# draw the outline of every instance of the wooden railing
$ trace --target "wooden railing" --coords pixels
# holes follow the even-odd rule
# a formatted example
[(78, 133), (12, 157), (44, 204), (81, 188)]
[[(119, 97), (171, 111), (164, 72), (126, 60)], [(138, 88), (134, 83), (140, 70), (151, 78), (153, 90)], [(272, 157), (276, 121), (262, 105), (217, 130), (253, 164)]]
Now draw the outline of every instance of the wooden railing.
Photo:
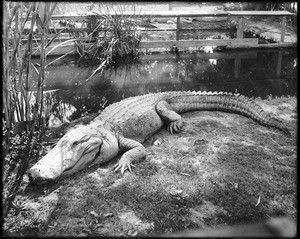
[[(147, 12), (135, 14), (133, 16), (143, 18), (147, 17), (152, 18), (176, 18), (176, 29), (167, 29), (169, 28), (159, 29), (156, 28), (152, 31), (176, 31), (175, 40), (142, 41), (140, 47), (143, 48), (164, 48), (175, 47), (181, 49), (189, 47), (214, 46), (224, 46), (228, 48), (262, 48), (285, 47), (296, 45), (296, 43), (284, 43), (286, 23), (287, 17), (296, 15), (287, 11), (218, 11), (211, 13), (204, 12), (168, 11), (160, 11), (158, 12)], [(181, 26), (181, 18), (186, 17), (216, 17), (214, 18), (223, 17), (238, 17), (237, 27), (236, 39), (211, 39), (189, 40), (180, 40), (180, 33), (185, 30)], [(275, 16), (282, 17), (281, 36), (279, 43), (262, 44), (258, 44), (258, 38), (243, 38), (244, 25), (245, 21), (245, 16)], [(66, 20), (83, 21), (94, 15), (71, 16), (64, 16), (52, 16), (51, 20)], [(71, 51), (73, 47), (75, 52), (74, 41), (68, 45), (65, 45), (51, 52), (52, 55), (61, 55)], [(59, 29), (49, 29), (49, 32), (53, 31), (70, 32), (85, 32), (89, 30), (86, 28), (65, 29), (61, 28)], [(132, 16), (132, 13), (122, 13), (113, 15), (128, 16)], [(78, 41), (82, 41), (86, 38), (81, 37), (79, 38), (74, 38)], [(71, 38), (61, 38), (60, 41), (67, 40)], [(39, 53), (37, 49), (33, 55), (38, 55)], [(201, 29), (192, 29), (196, 31)], [(26, 42), (26, 39), (22, 40)]]

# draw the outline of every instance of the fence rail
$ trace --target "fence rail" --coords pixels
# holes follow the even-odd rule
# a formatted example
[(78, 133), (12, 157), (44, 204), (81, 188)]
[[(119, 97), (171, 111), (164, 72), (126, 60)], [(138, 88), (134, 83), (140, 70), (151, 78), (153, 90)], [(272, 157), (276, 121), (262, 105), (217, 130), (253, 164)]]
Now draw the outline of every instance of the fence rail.
[[(217, 11), (212, 13), (195, 11), (158, 11), (156, 12), (146, 12), (134, 13), (134, 16), (143, 18), (147, 17), (154, 18), (176, 18), (176, 28), (163, 28), (147, 29), (148, 32), (157, 31), (166, 31), (175, 32), (175, 40), (169, 40), (159, 41), (149, 40), (141, 42), (141, 48), (154, 48), (175, 47), (179, 48), (209, 46), (224, 46), (230, 48), (259, 48), (282, 47), (294, 46), (296, 43), (284, 43), (286, 23), (286, 17), (295, 16), (296, 14), (285, 11)], [(211, 39), (189, 40), (180, 40), (179, 34), (185, 30), (199, 31), (203, 29), (182, 28), (181, 19), (188, 17), (204, 17), (202, 18), (212, 17), (216, 19), (222, 17), (238, 17), (237, 23), (236, 38), (234, 39)], [(243, 34), (245, 26), (245, 16), (275, 16), (282, 17), (281, 25), (281, 37), (279, 43), (262, 44), (258, 44), (258, 38), (243, 38)], [(58, 15), (50, 17), (53, 20), (69, 20), (80, 21), (82, 22), (93, 16), (100, 16), (97, 14), (88, 14), (84, 15), (76, 15), (69, 16)], [(54, 55), (60, 55), (65, 54), (73, 50), (75, 54), (75, 42), (63, 46), (59, 49), (50, 53)], [(57, 31), (66, 32), (76, 32), (80, 33), (87, 32), (88, 28), (84, 27), (79, 28), (65, 29), (61, 28), (55, 29), (49, 29), (49, 33), (59, 32)], [(124, 12), (122, 13), (114, 13), (113, 16), (132, 16), (133, 12)], [(84, 37), (73, 37), (78, 41), (84, 41)], [(38, 55), (40, 51), (36, 50), (32, 55)], [(64, 38), (59, 41), (64, 41), (72, 38)], [(52, 42), (54, 48), (56, 43)], [(22, 39), (23, 42), (26, 42), (26, 39)], [(89, 45), (94, 43), (85, 43)], [(146, 29), (138, 29), (142, 31)], [(35, 41), (38, 42), (39, 38)]]

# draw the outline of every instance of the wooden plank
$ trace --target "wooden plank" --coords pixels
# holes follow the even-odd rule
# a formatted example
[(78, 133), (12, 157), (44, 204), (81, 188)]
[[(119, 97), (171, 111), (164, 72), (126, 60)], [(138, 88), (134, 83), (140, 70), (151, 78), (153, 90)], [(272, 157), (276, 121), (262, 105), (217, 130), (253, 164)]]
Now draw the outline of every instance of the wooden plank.
[[(59, 31), (62, 30), (61, 33), (80, 32), (86, 32), (90, 29), (86, 28), (76, 28), (72, 29), (56, 28), (56, 30), (53, 28), (49, 28), (48, 30), (49, 34), (54, 34)], [(185, 28), (182, 30), (187, 31), (224, 31), (233, 29), (233, 27), (225, 27), (219, 28), (221, 27), (215, 28), (211, 27), (213, 28)], [(139, 31), (145, 31), (149, 32), (162, 31), (177, 31), (177, 29), (175, 28), (148, 28), (150, 29), (144, 28), (140, 28), (136, 30)], [(104, 28), (100, 30), (103, 31), (108, 31), (112, 29), (106, 28)], [(119, 31), (127, 31), (125, 30), (119, 29), (121, 30)]]
[(234, 78), (237, 79), (239, 78), (241, 66), (241, 59), (242, 58), (238, 57), (236, 59), (235, 57), (234, 64)]
[(185, 60), (189, 60), (194, 58), (201, 59), (227, 59), (244, 58), (248, 59), (253, 58), (257, 58), (257, 52), (251, 52), (247, 51), (245, 52), (232, 52), (228, 53), (224, 52), (202, 53), (181, 53), (177, 56), (173, 54), (161, 54), (141, 55), (139, 56), (139, 60), (144, 61), (153, 61), (158, 60), (156, 61), (166, 60), (170, 61)]
[(211, 46), (225, 46), (237, 44), (258, 44), (258, 38), (245, 38), (243, 39), (213, 39), (193, 40), (182, 40), (178, 41), (174, 40), (162, 41), (149, 41), (141, 42), (140, 48), (166, 48), (175, 46), (180, 47), (190, 47)]
[[(182, 30), (187, 31), (227, 31), (232, 30), (236, 27), (231, 26), (227, 26), (221, 27), (219, 26), (215, 27), (213, 26), (209, 28), (208, 27), (194, 28), (181, 28)], [(148, 29), (147, 31), (149, 31)]]
[[(259, 48), (282, 48), (293, 47), (297, 47), (297, 43), (270, 43), (266, 44), (238, 44), (230, 45), (226, 46), (226, 48), (231, 49), (239, 49), (244, 48), (242, 49)], [(246, 38), (242, 39), (245, 40), (245, 39)]]
[[(153, 12), (147, 11), (136, 13), (129, 12), (113, 14), (111, 15), (124, 16), (131, 16), (133, 15), (137, 17), (178, 17), (176, 16), (185, 17), (213, 17), (235, 16), (293, 16), (297, 14), (286, 11), (219, 11), (221, 10), (213, 12), (197, 11), (157, 11)], [(100, 16), (100, 12), (99, 14), (71, 15), (70, 16), (66, 15), (53, 15), (50, 20), (62, 20), (66, 19), (71, 20), (83, 20), (90, 16)], [(29, 17), (29, 21), (32, 19)]]
[[(296, 47), (297, 43), (282, 43), (262, 44), (258, 44), (258, 38), (244, 38), (242, 39), (226, 39), (204, 40), (190, 40), (174, 41), (176, 40), (170, 41), (151, 41), (141, 42), (141, 48), (170, 48), (174, 46), (174, 45), (180, 48), (189, 47), (214, 46), (226, 46), (227, 49), (236, 49), (243, 48), (247, 49), (254, 48), (267, 48), (292, 47)], [(54, 50), (50, 55), (62, 55), (68, 53), (72, 51), (75, 53), (74, 43), (70, 43)], [(40, 48), (33, 48), (33, 56), (39, 56), (40, 52)], [(87, 47), (94, 43), (86, 43)], [(49, 47), (48, 51), (53, 48)]]
[(211, 16), (228, 16), (228, 13), (225, 11), (220, 10), (212, 12), (202, 11), (181, 11), (178, 10), (174, 11), (146, 11), (134, 14), (131, 12), (125, 13), (127, 12), (114, 14), (112, 15), (123, 16), (130, 16), (135, 15), (133, 16), (148, 17), (178, 17), (176, 16), (183, 17), (192, 17)]
[[(84, 42), (95, 42), (95, 40), (92, 40), (92, 37), (80, 37), (76, 38), (77, 41)], [(57, 37), (57, 38), (52, 41), (55, 42), (63, 42), (71, 39), (73, 38), (67, 37)], [(41, 39), (40, 38), (36, 38), (32, 41), (35, 43), (40, 43), (41, 41)], [(26, 38), (22, 38), (21, 41), (23, 43), (25, 43), (29, 40)], [(49, 39), (51, 39), (51, 35), (50, 38), (48, 35)]]
[(278, 57), (276, 71), (276, 77), (279, 78), (281, 74), (282, 63), (283, 53), (284, 52), (278, 52)]
[(177, 29), (175, 28), (151, 28), (147, 29), (143, 30), (145, 29), (140, 29), (137, 31), (143, 31), (151, 32), (155, 31), (153, 32), (158, 31), (177, 31)]
[(243, 34), (244, 26), (243, 28), (244, 24), (244, 20), (242, 19), (245, 19), (241, 16), (239, 17), (238, 18), (238, 22), (237, 33), (237, 37), (238, 39), (243, 38)]
[(283, 43), (284, 41), (285, 34), (286, 22), (286, 16), (283, 16), (282, 19), (282, 24), (281, 37), (280, 42)]
[[(56, 56), (63, 55), (70, 52), (74, 53), (76, 52), (75, 48), (75, 44), (73, 43), (68, 43), (70, 44), (63, 45), (57, 48), (50, 53), (50, 55)], [(40, 54), (40, 47), (33, 47), (32, 56), (39, 56)], [(55, 46), (51, 46), (47, 48), (47, 52), (48, 52)]]
[[(124, 16), (145, 17), (178, 17), (176, 16), (185, 17), (210, 17), (208, 16), (215, 17), (220, 16), (224, 17), (229, 15), (227, 12), (223, 11), (205, 12), (207, 11), (151, 11), (146, 11), (142, 12), (136, 13), (131, 12), (115, 13), (110, 15), (115, 16)], [(51, 16), (51, 20), (62, 20), (66, 19), (71, 20), (83, 20), (91, 16), (101, 16), (99, 12), (99, 15), (97, 14), (73, 15), (69, 15), (71, 16), (65, 15), (55, 15)], [(31, 17), (27, 18), (30, 22), (31, 18)]]
[[(54, 20), (66, 20), (81, 21), (86, 19), (88, 15), (89, 16), (97, 16), (94, 14), (88, 14), (84, 15), (52, 15), (51, 18), (52, 22)], [(28, 21), (31, 21), (31, 16), (29, 16), (28, 19)]]
[(176, 40), (178, 41), (179, 40), (180, 26), (180, 18), (181, 17), (177, 16), (176, 29)]
[(227, 11), (228, 14), (232, 16), (293, 16), (297, 14), (286, 11)]
[[(64, 27), (63, 28), (59, 27), (55, 28), (50, 27), (49, 29), (48, 27), (48, 32), (49, 34), (54, 33), (54, 34), (58, 32), (64, 33), (75, 32), (84, 32), (90, 30), (87, 28), (70, 28), (72, 29)], [(29, 30), (29, 28), (24, 28), (23, 32), (21, 33), (25, 35), (29, 35), (28, 34), (28, 33), (26, 34), (26, 30), (28, 32)], [(36, 34), (38, 34), (37, 32)]]
[(56, 29), (52, 28), (48, 28), (48, 33), (55, 33), (61, 31), (61, 33), (77, 32), (86, 32), (90, 30), (89, 28), (54, 28)]

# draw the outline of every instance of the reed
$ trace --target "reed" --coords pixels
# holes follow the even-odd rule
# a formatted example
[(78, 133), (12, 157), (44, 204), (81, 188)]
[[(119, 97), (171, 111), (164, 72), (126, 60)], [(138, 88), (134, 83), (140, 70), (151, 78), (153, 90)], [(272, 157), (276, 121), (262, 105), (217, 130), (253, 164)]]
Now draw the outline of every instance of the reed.
[[(42, 119), (44, 105), (43, 104), (43, 91), (46, 63), (46, 47), (48, 40), (47, 33), (47, 29), (50, 22), (50, 18), (56, 6), (56, 3), (44, 2), (32, 2), (28, 3), (22, 2), (3, 2), (3, 43), (2, 47), (3, 61), (3, 74), (2, 72), (3, 85), (2, 89), (3, 97), (2, 131), (5, 137), (5, 141), (3, 141), (3, 178), (4, 194), (3, 203), (4, 209), (3, 214), (5, 218), (12, 206), (12, 203), (20, 187), (21, 182), (29, 164), (29, 159), (38, 156), (38, 150), (45, 127), (45, 123)], [(32, 47), (35, 28), (36, 25), (42, 40), (40, 46), (41, 57), (39, 69), (34, 68), (39, 76), (34, 106), (31, 104), (33, 97), (29, 75), (34, 66), (31, 61)], [(32, 123), (29, 128), (27, 124), (27, 131), (19, 135), (13, 135), (13, 130), (17, 122)], [(26, 23), (31, 15), (31, 21), (27, 43), (23, 45), (21, 39)]]

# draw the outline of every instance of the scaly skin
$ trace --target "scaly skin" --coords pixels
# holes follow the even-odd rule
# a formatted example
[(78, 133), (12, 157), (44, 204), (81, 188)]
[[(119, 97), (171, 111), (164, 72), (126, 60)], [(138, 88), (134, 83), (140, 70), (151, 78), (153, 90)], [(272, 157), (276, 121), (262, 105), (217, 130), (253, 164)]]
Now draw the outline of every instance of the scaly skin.
[(115, 157), (118, 153), (123, 153), (122, 157), (115, 166), (115, 171), (120, 170), (122, 174), (127, 169), (131, 171), (132, 163), (137, 160), (146, 156), (145, 148), (141, 144), (166, 124), (169, 132), (180, 132), (183, 126), (183, 122), (180, 113), (198, 110), (209, 110), (222, 111), (240, 114), (250, 118), (262, 125), (280, 130), (289, 136), (289, 132), (282, 122), (273, 118), (252, 100), (242, 95), (219, 92), (166, 92), (162, 93), (152, 93), (141, 96), (132, 97), (113, 104), (109, 106), (87, 126), (78, 126), (74, 129), (68, 132), (57, 144), (54, 148), (31, 168), (28, 174), (31, 182), (38, 184), (42, 184), (48, 181), (52, 181), (64, 176), (70, 175), (92, 164), (100, 164), (108, 161)]

